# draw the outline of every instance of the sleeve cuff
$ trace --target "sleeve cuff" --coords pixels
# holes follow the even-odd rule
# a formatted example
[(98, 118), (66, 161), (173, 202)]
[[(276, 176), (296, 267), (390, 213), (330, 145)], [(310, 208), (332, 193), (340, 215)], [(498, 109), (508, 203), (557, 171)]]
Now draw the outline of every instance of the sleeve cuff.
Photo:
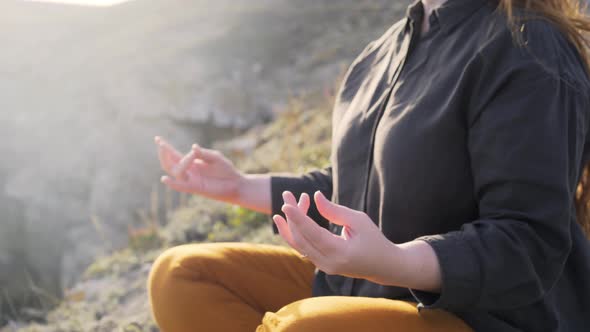
[(410, 289), (411, 294), (419, 302), (418, 309), (443, 309), (448, 310), (463, 311), (472, 307), (478, 302), (482, 285), (480, 268), (476, 254), (469, 245), (466, 240), (462, 238), (461, 231), (438, 235), (424, 236), (417, 239), (426, 242), (432, 247), (436, 254), (440, 265), (442, 277), (442, 283), (440, 295), (433, 293)]
[[(282, 193), (286, 190), (289, 190), (295, 193), (296, 189), (300, 186), (301, 180), (296, 177), (285, 175), (284, 176), (278, 175), (272, 175), (271, 178), (271, 217), (277, 214), (284, 216), (284, 214), (281, 210), (283, 203)], [(274, 234), (278, 234), (278, 230), (274, 222), (271, 222)]]
[[(286, 190), (291, 191), (298, 198), (302, 193), (306, 192), (312, 197), (315, 191), (321, 189), (321, 188), (310, 184), (305, 178), (286, 174), (285, 175), (279, 174), (273, 174), (270, 181), (271, 185), (271, 217), (277, 214), (284, 216), (284, 214), (281, 210), (283, 203), (282, 193)], [(325, 228), (328, 227), (329, 222), (321, 216), (315, 205), (315, 204), (312, 198), (308, 213), (308, 216), (317, 222), (321, 226)], [(273, 232), (278, 235), (278, 230), (272, 221)], [(325, 191), (324, 194), (328, 194)]]

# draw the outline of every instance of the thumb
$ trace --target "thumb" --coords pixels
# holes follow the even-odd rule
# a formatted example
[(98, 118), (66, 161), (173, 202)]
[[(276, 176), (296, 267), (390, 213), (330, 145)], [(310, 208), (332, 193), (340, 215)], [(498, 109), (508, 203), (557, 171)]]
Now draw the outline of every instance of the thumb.
[(314, 199), (318, 210), (321, 215), (332, 223), (342, 226), (349, 226), (353, 227), (357, 226), (361, 218), (359, 218), (361, 212), (357, 211), (341, 205), (334, 203), (329, 200), (318, 190), (314, 195)]

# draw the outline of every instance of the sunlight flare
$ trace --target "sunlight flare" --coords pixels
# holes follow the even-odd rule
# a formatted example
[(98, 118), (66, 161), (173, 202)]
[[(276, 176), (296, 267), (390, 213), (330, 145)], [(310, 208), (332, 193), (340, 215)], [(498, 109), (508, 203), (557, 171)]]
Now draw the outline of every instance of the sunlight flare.
[(25, 0), (31, 2), (38, 2), (51, 3), (71, 5), (86, 6), (95, 6), (104, 7), (111, 6), (130, 1), (132, 0)]

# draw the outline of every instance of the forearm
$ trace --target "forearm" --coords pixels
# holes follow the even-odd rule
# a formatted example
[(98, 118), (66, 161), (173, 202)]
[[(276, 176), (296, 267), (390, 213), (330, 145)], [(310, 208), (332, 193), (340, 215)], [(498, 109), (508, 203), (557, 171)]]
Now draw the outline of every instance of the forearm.
[(230, 203), (262, 213), (267, 214), (271, 214), (271, 185), (270, 180), (271, 176), (267, 174), (246, 174), (242, 179), (240, 184), (239, 184), (236, 196)]
[(423, 241), (417, 240), (398, 245), (391, 243), (391, 249), (384, 251), (383, 264), (378, 264), (379, 268), (376, 272), (377, 277), (375, 281), (381, 284), (408, 288), (436, 293), (440, 292), (442, 281), (440, 266), (435, 252), (429, 244)]
[[(242, 177), (235, 196), (229, 202), (252, 210), (266, 214), (271, 214), (273, 208), (272, 204), (273, 196), (280, 197), (283, 190), (288, 190), (296, 192), (305, 192), (312, 193), (320, 189), (326, 195), (331, 196), (331, 171), (328, 169), (308, 173), (301, 176), (287, 173), (281, 174), (247, 174)], [(275, 181), (275, 192), (273, 195), (271, 180), (274, 175)], [(313, 214), (314, 208), (312, 207), (309, 212)]]

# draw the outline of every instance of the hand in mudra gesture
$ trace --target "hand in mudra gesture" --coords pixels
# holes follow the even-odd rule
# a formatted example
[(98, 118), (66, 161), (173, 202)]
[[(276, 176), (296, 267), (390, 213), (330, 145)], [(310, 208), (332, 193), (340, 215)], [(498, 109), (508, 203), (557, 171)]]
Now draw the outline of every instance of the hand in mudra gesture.
[(314, 263), (316, 267), (329, 274), (335, 274), (367, 279), (379, 283), (386, 283), (388, 271), (383, 269), (383, 262), (390, 261), (390, 257), (398, 255), (400, 249), (386, 238), (377, 226), (365, 213), (331, 202), (319, 191), (315, 193), (314, 198), (317, 208), (321, 215), (332, 223), (343, 227), (341, 234), (334, 234), (319, 225), (307, 215), (311, 202), (310, 198), (306, 193), (302, 194), (298, 202), (292, 192), (286, 191), (283, 195), (284, 204), (281, 209), (285, 214), (286, 218), (279, 215), (272, 216), (280, 234), (287, 243)]
[(156, 137), (155, 142), (157, 146), (159, 160), (162, 170), (168, 174), (160, 179), (165, 185), (174, 190), (187, 193), (200, 195), (218, 200), (227, 201), (234, 201), (238, 193), (240, 185), (244, 177), (222, 153), (216, 150), (202, 148), (195, 144), (187, 154), (183, 155), (179, 152), (171, 145), (160, 137)]

